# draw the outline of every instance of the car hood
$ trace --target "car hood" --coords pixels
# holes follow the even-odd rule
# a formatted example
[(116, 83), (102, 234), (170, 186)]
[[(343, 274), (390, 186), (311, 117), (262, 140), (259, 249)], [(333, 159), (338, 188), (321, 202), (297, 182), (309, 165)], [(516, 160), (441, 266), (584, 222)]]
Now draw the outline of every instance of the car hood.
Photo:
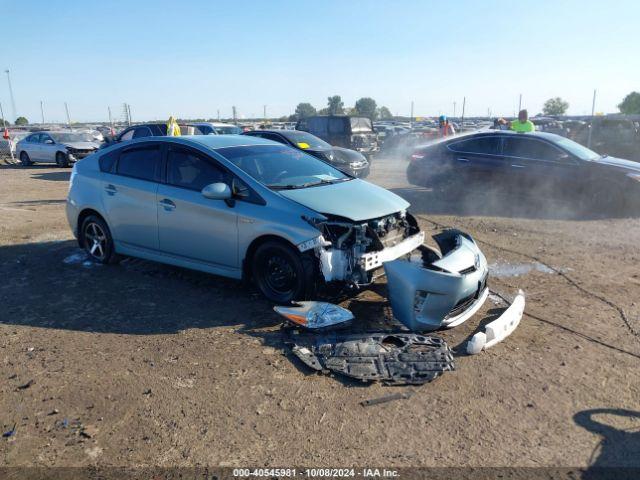
[(640, 163), (633, 161), (621, 159), (614, 157), (606, 156), (593, 161), (598, 164), (610, 165), (625, 170), (629, 172), (640, 173)]
[(320, 213), (344, 217), (356, 221), (368, 220), (392, 214), (406, 209), (411, 205), (400, 197), (390, 191), (358, 179), (322, 186), (291, 190), (281, 190), (277, 192), (285, 197)]
[(74, 149), (83, 150), (96, 149), (100, 146), (99, 145), (98, 143), (80, 141), (82, 142), (64, 142), (63, 145)]

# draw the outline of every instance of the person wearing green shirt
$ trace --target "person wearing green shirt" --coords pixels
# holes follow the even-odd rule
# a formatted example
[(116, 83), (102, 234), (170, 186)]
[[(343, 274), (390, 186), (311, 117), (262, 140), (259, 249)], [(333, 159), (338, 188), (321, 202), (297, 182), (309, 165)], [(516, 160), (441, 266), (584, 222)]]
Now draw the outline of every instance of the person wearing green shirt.
[(511, 130), (521, 133), (531, 132), (535, 131), (535, 126), (528, 118), (528, 113), (526, 109), (522, 109), (518, 115), (518, 119), (511, 122), (510, 127)]

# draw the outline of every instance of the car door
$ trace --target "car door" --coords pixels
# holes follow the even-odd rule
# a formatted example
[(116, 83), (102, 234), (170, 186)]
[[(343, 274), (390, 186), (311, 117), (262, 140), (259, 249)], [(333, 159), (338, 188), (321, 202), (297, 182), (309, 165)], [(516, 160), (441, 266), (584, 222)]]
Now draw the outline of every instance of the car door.
[(112, 172), (104, 172), (102, 179), (102, 199), (109, 225), (116, 243), (116, 249), (120, 245), (128, 249), (137, 249), (158, 250), (157, 200), (156, 195), (161, 172), (161, 146), (156, 142), (146, 142), (122, 147), (118, 154), (115, 166)]
[(489, 184), (493, 186), (503, 185), (505, 174), (505, 163), (501, 154), (501, 144), (500, 137), (496, 135), (483, 135), (449, 143), (447, 147), (451, 154), (453, 159), (452, 164), (455, 172), (460, 174), (462, 178), (468, 181), (483, 184)]
[(239, 268), (238, 249), (237, 212), (225, 200), (214, 200), (205, 198), (200, 191), (207, 185), (220, 182), (229, 183), (230, 179), (229, 174), (215, 160), (197, 150), (179, 145), (173, 144), (167, 150), (165, 182), (159, 186), (158, 193), (157, 212), (160, 248), (162, 252), (189, 260), (235, 269)]
[(541, 139), (517, 135), (511, 135), (504, 138), (503, 151), (506, 162), (511, 170), (514, 183), (519, 189), (532, 191), (538, 189), (544, 188), (546, 192), (551, 193), (558, 192), (564, 186), (573, 186), (578, 184), (579, 176), (577, 161), (565, 151), (548, 142)]
[(36, 162), (40, 161), (41, 152), (40, 151), (40, 138), (42, 134), (37, 133), (31, 135), (25, 139), (23, 150), (25, 150), (31, 161)]
[(43, 132), (40, 136), (40, 147), (39, 145), (40, 153), (40, 161), (45, 162), (55, 162), (56, 158), (56, 154), (59, 147), (51, 136)]

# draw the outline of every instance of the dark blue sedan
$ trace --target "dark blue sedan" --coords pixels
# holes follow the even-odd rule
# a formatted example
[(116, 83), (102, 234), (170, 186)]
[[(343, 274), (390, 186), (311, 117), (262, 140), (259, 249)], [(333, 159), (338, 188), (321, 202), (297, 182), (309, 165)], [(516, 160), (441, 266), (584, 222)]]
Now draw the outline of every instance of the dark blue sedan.
[(460, 192), (469, 188), (498, 190), (571, 200), (591, 209), (626, 209), (639, 206), (640, 190), (640, 163), (601, 155), (571, 140), (554, 134), (538, 132), (530, 133), (518, 133), (507, 131), (484, 131), (455, 137), (417, 148), (412, 152), (407, 172), (408, 181), (412, 184), (443, 189), (452, 192)]

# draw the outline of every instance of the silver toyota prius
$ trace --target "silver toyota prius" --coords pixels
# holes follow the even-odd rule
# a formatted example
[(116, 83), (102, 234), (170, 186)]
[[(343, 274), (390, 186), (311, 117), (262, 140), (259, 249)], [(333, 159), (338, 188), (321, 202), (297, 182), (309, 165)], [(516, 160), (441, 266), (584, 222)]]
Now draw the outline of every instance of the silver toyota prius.
[(267, 298), (279, 304), (311, 297), (319, 285), (331, 282), (358, 285), (370, 283), (386, 262), (407, 256), (423, 244), (424, 234), (407, 210), (409, 203), (389, 191), (343, 173), (327, 163), (296, 149), (261, 138), (231, 135), (219, 136), (148, 137), (108, 147), (76, 163), (72, 172), (67, 203), (67, 218), (81, 246), (99, 263), (115, 263), (120, 255), (132, 256), (239, 279), (251, 279)]

